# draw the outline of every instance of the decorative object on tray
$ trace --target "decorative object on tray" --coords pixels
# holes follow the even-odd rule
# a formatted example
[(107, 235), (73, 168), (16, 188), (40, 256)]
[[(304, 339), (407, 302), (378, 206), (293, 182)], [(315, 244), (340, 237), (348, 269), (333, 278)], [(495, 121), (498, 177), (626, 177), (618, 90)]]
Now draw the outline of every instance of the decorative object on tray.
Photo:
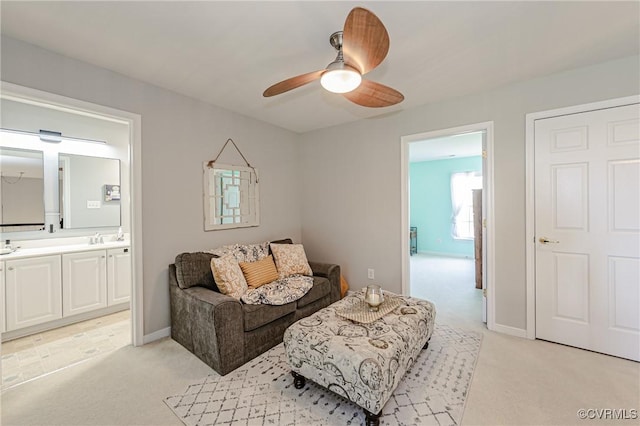
[(368, 304), (371, 312), (377, 312), (380, 304), (384, 303), (384, 297), (381, 289), (379, 285), (374, 284), (367, 286), (365, 293), (365, 300)]
[(336, 315), (359, 323), (368, 324), (373, 322), (381, 318), (396, 309), (401, 303), (400, 299), (393, 297), (386, 297), (382, 303), (378, 306), (376, 311), (372, 311), (369, 304), (363, 300), (358, 301), (341, 309), (336, 309)]

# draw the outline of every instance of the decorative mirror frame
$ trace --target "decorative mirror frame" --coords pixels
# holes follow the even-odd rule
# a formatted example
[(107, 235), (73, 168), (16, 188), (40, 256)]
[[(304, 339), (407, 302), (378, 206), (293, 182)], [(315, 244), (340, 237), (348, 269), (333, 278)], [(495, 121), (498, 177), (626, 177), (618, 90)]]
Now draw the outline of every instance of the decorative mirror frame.
[[(259, 226), (259, 188), (257, 170), (251, 167), (203, 162), (204, 212), (204, 231), (230, 229), (235, 228)], [(233, 181), (225, 185), (221, 180), (219, 185), (215, 184), (222, 171), (232, 173), (232, 176), (224, 177)], [(233, 203), (228, 210), (237, 210), (231, 214), (226, 214), (217, 211), (216, 205), (223, 206), (223, 202), (228, 204)], [(237, 189), (236, 193), (226, 190), (225, 186), (230, 186)], [(240, 199), (233, 200), (234, 195)], [(231, 224), (227, 221), (231, 219)]]

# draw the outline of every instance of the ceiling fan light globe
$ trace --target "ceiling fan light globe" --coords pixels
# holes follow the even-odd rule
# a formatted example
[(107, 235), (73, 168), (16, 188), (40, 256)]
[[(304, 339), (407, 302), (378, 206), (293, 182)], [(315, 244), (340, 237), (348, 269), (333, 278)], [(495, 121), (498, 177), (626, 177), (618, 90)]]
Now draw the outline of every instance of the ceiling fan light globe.
[(352, 68), (347, 66), (335, 69), (330, 69), (323, 74), (321, 78), (321, 85), (327, 90), (334, 93), (345, 93), (353, 91), (360, 85), (362, 78), (359, 72)]

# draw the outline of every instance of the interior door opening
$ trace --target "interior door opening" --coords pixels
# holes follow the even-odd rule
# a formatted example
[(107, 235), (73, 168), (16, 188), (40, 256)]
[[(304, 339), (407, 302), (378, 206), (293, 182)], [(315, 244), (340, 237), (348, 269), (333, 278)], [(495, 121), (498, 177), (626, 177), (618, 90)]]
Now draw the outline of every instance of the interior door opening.
[[(2, 95), (3, 111), (11, 110), (13, 120), (3, 120), (3, 127), (12, 124), (9, 131), (2, 131), (1, 145), (17, 152), (27, 149), (45, 153), (40, 163), (46, 225), (31, 229), (3, 226), (3, 239), (9, 239), (16, 252), (0, 260), (3, 278), (0, 290), (3, 305), (2, 340), (2, 372), (3, 390), (37, 378), (100, 354), (133, 344), (142, 344), (141, 298), (137, 296), (135, 257), (135, 228), (137, 202), (134, 197), (134, 181), (138, 174), (131, 154), (137, 149), (139, 116), (10, 84), (4, 82)], [(52, 145), (38, 136), (29, 126), (43, 127), (60, 126), (61, 134), (71, 136)], [(107, 136), (105, 141), (72, 137), (77, 130)], [(67, 250), (73, 244), (86, 245), (86, 250)], [(29, 257), (28, 250), (40, 250), (41, 256)], [(53, 296), (39, 302), (36, 296), (40, 293)], [(29, 293), (24, 287), (33, 288)]]
[(407, 187), (404, 219), (407, 225), (407, 252), (403, 285), (405, 294), (432, 301), (436, 304), (439, 318), (446, 318), (446, 322), (482, 327), (488, 322), (486, 293), (488, 277), (486, 219), (489, 208), (490, 182), (491, 175), (487, 160), (489, 124), (485, 124), (403, 137), (403, 160)]

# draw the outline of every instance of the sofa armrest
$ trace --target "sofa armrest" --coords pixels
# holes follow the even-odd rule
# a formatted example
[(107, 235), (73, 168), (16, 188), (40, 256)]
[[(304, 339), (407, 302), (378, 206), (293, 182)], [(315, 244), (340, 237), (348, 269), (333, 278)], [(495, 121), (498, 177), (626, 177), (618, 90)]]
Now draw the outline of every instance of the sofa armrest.
[(207, 364), (223, 376), (244, 363), (244, 347), (243, 312), (241, 304), (237, 299), (200, 286), (193, 287), (186, 289), (180, 289), (175, 281), (170, 272), (170, 285), (172, 298), (182, 299), (183, 303), (174, 303), (183, 305), (185, 309), (180, 310), (172, 309), (172, 337), (174, 327), (181, 329), (188, 327), (190, 331), (191, 348), (183, 344)]
[(313, 272), (313, 275), (328, 278), (331, 284), (331, 289), (330, 298), (332, 304), (340, 299), (341, 291), (341, 274), (340, 265), (309, 261), (309, 264)]

